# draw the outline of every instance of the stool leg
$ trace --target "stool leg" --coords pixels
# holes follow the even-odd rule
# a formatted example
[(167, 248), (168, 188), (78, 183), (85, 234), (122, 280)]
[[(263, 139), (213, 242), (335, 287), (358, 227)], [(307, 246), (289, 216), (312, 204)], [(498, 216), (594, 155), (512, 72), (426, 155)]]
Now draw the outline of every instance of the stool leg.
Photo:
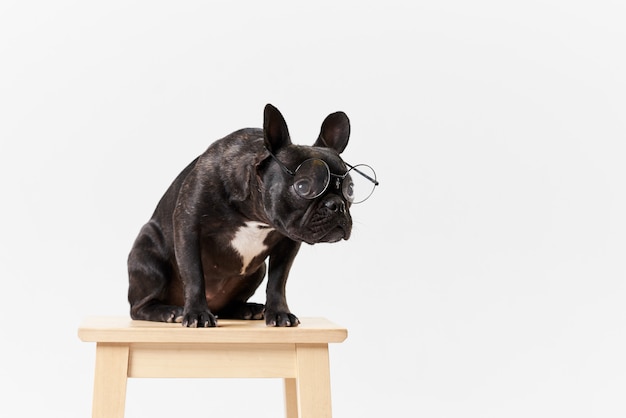
[(286, 418), (298, 418), (298, 406), (297, 387), (295, 378), (284, 378), (285, 395), (286, 413)]
[(96, 352), (96, 363), (94, 385), (94, 392), (92, 408), (92, 418), (123, 418), (124, 416), (129, 355), (129, 345), (117, 344), (97, 343)]
[(330, 383), (328, 344), (296, 344), (297, 377), (296, 382), (298, 402), (298, 418), (332, 418)]

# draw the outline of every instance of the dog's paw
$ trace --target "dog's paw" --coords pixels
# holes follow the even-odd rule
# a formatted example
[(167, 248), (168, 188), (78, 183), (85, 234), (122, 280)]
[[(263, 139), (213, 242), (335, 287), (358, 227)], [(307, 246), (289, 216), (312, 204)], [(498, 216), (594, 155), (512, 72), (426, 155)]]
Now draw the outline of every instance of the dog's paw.
[(242, 302), (232, 302), (216, 314), (221, 318), (237, 319), (252, 320), (260, 320), (264, 318), (265, 307), (263, 304)]
[(164, 322), (173, 323), (181, 323), (183, 319), (183, 308), (181, 307), (175, 307), (168, 315), (166, 321)]
[(272, 327), (297, 327), (300, 323), (299, 319), (294, 315), (288, 312), (266, 312), (265, 315), (266, 325)]
[(193, 328), (202, 327), (217, 327), (217, 322), (216, 318), (209, 310), (194, 310), (187, 312), (183, 315), (182, 324), (185, 327)]
[(140, 309), (131, 308), (131, 318), (135, 320), (144, 320), (160, 322), (173, 323), (177, 322), (178, 323), (182, 322), (183, 316), (183, 307), (179, 306), (158, 304), (152, 304), (154, 305), (145, 306)]

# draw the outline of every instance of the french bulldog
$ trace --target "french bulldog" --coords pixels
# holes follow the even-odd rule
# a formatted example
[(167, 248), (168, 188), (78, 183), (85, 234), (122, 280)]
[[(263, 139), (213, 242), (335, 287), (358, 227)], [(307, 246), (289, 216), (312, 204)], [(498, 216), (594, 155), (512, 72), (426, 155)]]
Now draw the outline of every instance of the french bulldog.
[[(285, 288), (290, 269), (302, 243), (330, 243), (349, 239), (352, 227), (350, 189), (346, 176), (348, 168), (340, 156), (346, 147), (350, 134), (350, 121), (344, 112), (329, 114), (322, 123), (320, 133), (312, 147), (292, 144), (286, 121), (277, 108), (268, 103), (264, 110), (263, 129), (251, 128), (239, 130), (216, 141), (180, 173), (162, 197), (151, 218), (142, 228), (132, 247), (128, 259), (130, 312), (132, 319), (167, 322), (181, 322), (184, 327), (216, 327), (218, 318), (251, 319), (265, 319), (266, 326), (295, 327), (301, 322), (288, 308)], [(265, 278), (269, 269), (265, 305), (247, 302)], [(329, 170), (327, 180), (321, 173)]]

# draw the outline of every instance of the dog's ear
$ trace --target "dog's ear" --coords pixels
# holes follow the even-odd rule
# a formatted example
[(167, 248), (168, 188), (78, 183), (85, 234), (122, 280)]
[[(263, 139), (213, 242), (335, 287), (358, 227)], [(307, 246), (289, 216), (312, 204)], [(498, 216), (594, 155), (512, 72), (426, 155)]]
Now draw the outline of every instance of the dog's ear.
[(339, 153), (343, 152), (347, 146), (350, 134), (350, 123), (347, 115), (343, 112), (335, 112), (326, 117), (322, 124), (319, 136), (314, 145), (315, 146), (331, 148), (335, 150)]
[(277, 108), (270, 104), (266, 104), (264, 111), (264, 121), (263, 125), (264, 137), (264, 143), (266, 147), (270, 152), (275, 153), (284, 146), (291, 144), (291, 141), (286, 122), (282, 115)]

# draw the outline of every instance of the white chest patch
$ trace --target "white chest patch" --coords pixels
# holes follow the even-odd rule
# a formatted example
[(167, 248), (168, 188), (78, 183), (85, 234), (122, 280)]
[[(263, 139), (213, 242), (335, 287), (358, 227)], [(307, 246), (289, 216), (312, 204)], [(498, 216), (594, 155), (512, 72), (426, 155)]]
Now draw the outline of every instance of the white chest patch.
[(239, 254), (242, 258), (242, 267), (241, 274), (244, 275), (251, 261), (268, 248), (264, 245), (264, 241), (270, 232), (274, 230), (266, 224), (258, 222), (247, 222), (245, 225), (239, 228), (230, 244)]

